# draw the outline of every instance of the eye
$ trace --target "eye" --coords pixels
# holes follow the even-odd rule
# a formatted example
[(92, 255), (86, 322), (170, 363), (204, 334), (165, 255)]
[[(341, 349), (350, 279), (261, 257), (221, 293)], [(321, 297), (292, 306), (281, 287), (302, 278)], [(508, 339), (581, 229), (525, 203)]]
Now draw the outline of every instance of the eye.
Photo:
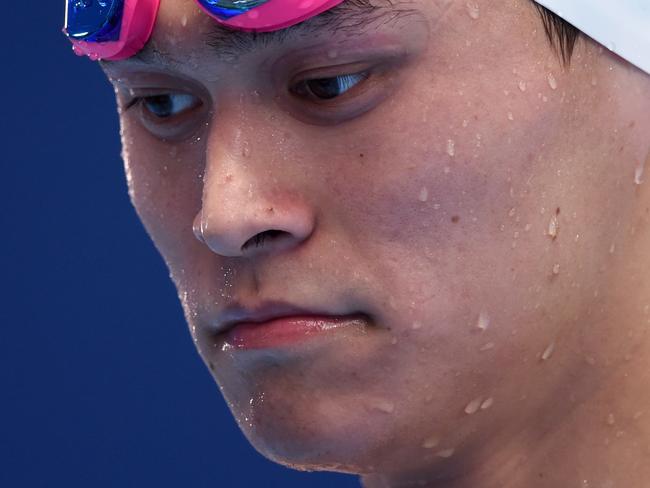
[(318, 101), (325, 101), (334, 99), (340, 97), (353, 88), (369, 78), (369, 73), (364, 72), (331, 77), (308, 79), (300, 82), (291, 87), (290, 91), (296, 95), (312, 99)]
[(141, 100), (143, 107), (155, 117), (162, 119), (166, 119), (183, 113), (196, 107), (201, 104), (200, 100), (196, 97), (192, 95), (184, 93), (171, 93), (167, 94), (143, 97)]

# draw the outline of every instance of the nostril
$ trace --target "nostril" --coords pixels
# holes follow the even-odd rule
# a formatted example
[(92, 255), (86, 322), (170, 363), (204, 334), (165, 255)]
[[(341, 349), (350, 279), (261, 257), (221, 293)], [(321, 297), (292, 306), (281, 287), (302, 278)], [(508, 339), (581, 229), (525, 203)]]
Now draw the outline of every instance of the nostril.
[(277, 240), (283, 236), (287, 236), (291, 235), (288, 232), (279, 230), (269, 230), (257, 234), (245, 242), (241, 249), (243, 251), (247, 250), (248, 248), (255, 247), (255, 248), (263, 246), (267, 240)]

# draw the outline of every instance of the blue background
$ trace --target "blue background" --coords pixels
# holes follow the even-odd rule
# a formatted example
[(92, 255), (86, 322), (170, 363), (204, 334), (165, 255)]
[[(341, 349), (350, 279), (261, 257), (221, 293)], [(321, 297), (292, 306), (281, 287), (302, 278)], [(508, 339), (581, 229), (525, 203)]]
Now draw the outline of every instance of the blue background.
[(168, 272), (135, 215), (128, 198), (120, 156), (118, 121), (111, 88), (96, 64), (74, 56), (61, 31), (64, 1), (11, 2), (4, 5), (2, 79), (0, 254), (2, 297), (0, 312), (0, 487), (294, 487), (360, 487), (357, 477), (333, 474), (296, 472), (271, 463), (256, 452), (240, 432), (216, 386), (194, 350)]

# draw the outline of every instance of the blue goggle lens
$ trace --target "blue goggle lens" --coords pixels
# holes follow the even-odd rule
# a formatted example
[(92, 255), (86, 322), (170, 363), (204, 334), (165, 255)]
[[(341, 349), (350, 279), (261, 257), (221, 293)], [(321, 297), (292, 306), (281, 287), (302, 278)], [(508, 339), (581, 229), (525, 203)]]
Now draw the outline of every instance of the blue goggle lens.
[(223, 20), (229, 19), (247, 12), (257, 7), (266, 3), (271, 0), (199, 0), (200, 4), (215, 15)]
[(71, 38), (88, 42), (104, 42), (117, 41), (120, 36), (121, 25), (124, 6), (124, 0), (67, 0), (66, 7), (66, 19), (65, 32)]

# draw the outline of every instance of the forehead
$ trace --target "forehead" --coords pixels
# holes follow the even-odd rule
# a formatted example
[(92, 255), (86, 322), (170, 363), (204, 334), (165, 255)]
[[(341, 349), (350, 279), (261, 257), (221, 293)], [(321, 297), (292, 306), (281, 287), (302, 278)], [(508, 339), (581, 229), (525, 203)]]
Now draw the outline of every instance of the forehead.
[(132, 58), (119, 64), (130, 64), (135, 61), (151, 64), (188, 64), (192, 60), (206, 55), (236, 58), (244, 51), (251, 51), (262, 45), (270, 45), (298, 40), (301, 44), (314, 43), (319, 39), (328, 40), (359, 36), (369, 29), (386, 28), (405, 17), (426, 23), (426, 12), (436, 21), (440, 21), (455, 2), (451, 0), (346, 0), (336, 7), (304, 22), (283, 30), (267, 33), (248, 33), (224, 27), (204, 13), (194, 0), (162, 0), (159, 12), (151, 39), (142, 51)]

